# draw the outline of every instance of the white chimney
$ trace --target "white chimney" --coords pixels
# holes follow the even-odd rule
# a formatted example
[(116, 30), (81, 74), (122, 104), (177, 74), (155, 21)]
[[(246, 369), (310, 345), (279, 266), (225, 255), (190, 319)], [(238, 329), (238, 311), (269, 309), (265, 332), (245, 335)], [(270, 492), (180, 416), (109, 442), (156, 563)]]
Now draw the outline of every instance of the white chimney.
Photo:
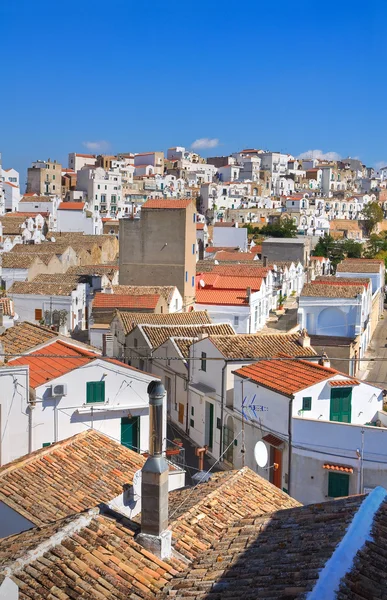
[(304, 329), (300, 332), (300, 336), (298, 341), (300, 345), (304, 348), (310, 348), (310, 343), (311, 341), (306, 329)]
[(319, 365), (324, 366), (322, 367), (330, 368), (331, 364), (330, 365), (330, 361), (326, 353), (324, 352), (321, 359), (319, 361)]
[(148, 385), (149, 405), (149, 455), (142, 469), (141, 494), (141, 532), (137, 537), (137, 541), (150, 551), (163, 559), (171, 556), (171, 531), (168, 531), (168, 488), (169, 466), (162, 453), (163, 441), (163, 406), (165, 394), (165, 388), (160, 381), (154, 380)]

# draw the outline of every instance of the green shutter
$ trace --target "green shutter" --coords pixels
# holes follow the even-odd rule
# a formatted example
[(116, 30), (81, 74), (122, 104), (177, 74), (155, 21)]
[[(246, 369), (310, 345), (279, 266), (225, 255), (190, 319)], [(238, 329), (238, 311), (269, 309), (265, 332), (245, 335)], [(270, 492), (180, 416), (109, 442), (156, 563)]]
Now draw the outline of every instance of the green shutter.
[(302, 410), (305, 411), (310, 411), (312, 406), (312, 397), (304, 397), (302, 400)]
[(99, 381), (97, 382), (87, 382), (87, 391), (86, 389), (87, 394), (86, 401), (87, 403), (104, 402), (105, 400), (105, 381)]
[(48, 447), (51, 446), (52, 443), (51, 442), (47, 442), (42, 444), (42, 448)]
[(351, 408), (352, 388), (347, 387), (345, 388), (332, 388), (331, 391), (330, 414), (330, 420), (340, 422), (351, 423)]
[(334, 498), (339, 497), (348, 496), (349, 492), (349, 475), (341, 473), (337, 473), (329, 472), (328, 481), (328, 496)]

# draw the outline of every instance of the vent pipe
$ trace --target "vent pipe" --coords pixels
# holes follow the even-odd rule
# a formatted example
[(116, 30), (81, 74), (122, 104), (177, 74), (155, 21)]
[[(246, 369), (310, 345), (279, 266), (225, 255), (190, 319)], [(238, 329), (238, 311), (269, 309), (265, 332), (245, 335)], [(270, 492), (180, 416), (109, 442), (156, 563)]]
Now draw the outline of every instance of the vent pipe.
[(163, 407), (165, 395), (165, 388), (160, 381), (154, 380), (148, 385), (149, 405), (149, 455), (142, 469), (141, 496), (141, 533), (137, 536), (137, 540), (150, 551), (162, 558), (168, 558), (171, 553), (171, 531), (167, 531), (168, 525), (168, 488), (169, 466), (162, 453), (163, 441)]

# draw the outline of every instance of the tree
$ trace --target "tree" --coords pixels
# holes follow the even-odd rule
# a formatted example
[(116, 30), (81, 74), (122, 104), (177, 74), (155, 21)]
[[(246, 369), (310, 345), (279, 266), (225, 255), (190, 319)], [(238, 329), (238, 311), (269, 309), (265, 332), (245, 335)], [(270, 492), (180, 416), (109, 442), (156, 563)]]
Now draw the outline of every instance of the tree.
[(341, 244), (343, 250), (348, 258), (361, 258), (362, 256), (363, 247), (361, 243), (351, 239), (345, 239)]
[(335, 270), (338, 263), (344, 259), (345, 253), (342, 243), (335, 241), (333, 237), (328, 234), (324, 234), (324, 236), (321, 236), (313, 251), (313, 256), (322, 256), (328, 258)]
[(364, 228), (367, 236), (371, 235), (374, 230), (379, 222), (383, 221), (383, 210), (377, 202), (372, 202), (365, 205), (361, 213), (364, 218), (363, 223)]

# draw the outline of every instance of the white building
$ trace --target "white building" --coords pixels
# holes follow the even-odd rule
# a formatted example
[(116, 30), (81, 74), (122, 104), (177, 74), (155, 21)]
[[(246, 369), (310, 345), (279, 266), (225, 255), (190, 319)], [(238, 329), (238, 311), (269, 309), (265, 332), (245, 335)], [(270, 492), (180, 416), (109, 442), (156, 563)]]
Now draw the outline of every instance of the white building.
[[(2, 463), (89, 429), (94, 428), (136, 451), (149, 449), (149, 402), (146, 387), (155, 377), (112, 359), (104, 358), (81, 347), (56, 340), (27, 355), (10, 361), (0, 372), (3, 390), (10, 390), (1, 400), (2, 410), (9, 417), (2, 421), (1, 449)], [(19, 401), (11, 403), (16, 392)], [(57, 356), (67, 357), (58, 361)], [(38, 356), (44, 352), (45, 358)], [(164, 440), (166, 435), (164, 422)]]
[(82, 232), (86, 234), (99, 235), (103, 233), (103, 225), (102, 220), (98, 212), (89, 212), (85, 203), (81, 202), (62, 202), (59, 206), (57, 212), (57, 232)]
[(322, 335), (352, 338), (361, 336), (359, 359), (362, 358), (370, 342), (370, 319), (372, 307), (372, 291), (369, 279), (345, 279), (331, 278), (329, 279), (315, 280), (311, 283), (305, 284), (299, 298), (298, 319), (300, 329), (306, 329), (309, 335)]
[(7, 294), (14, 302), (15, 310), (21, 321), (28, 321), (34, 323), (44, 322), (47, 326), (55, 326), (62, 334), (66, 335), (74, 331), (86, 330), (88, 288), (88, 284), (82, 283), (66, 283), (64, 275), (64, 284), (18, 281), (14, 282)]
[[(378, 427), (370, 427), (370, 423), (387, 419), (387, 414), (382, 412), (383, 402), (383, 390), (367, 383), (353, 379), (328, 367), (310, 363), (309, 361), (279, 360), (263, 361), (235, 370), (233, 405), (226, 408), (228, 422), (232, 427), (232, 435), (241, 439), (242, 426), (244, 432), (245, 464), (303, 503), (322, 502), (334, 497), (356, 494), (360, 491), (360, 463), (358, 454), (362, 446), (361, 429), (367, 429), (367, 463), (363, 462), (364, 478), (363, 487), (379, 485), (387, 480), (387, 476), (378, 463), (387, 457), (387, 452), (379, 445), (384, 437)], [(266, 467), (257, 467), (254, 456), (254, 447), (259, 440), (267, 447), (268, 460)], [(241, 455), (234, 452), (233, 461), (234, 468), (241, 464)]]
[(123, 204), (122, 199), (122, 182), (121, 173), (116, 170), (105, 171), (101, 166), (96, 168), (84, 167), (78, 172), (77, 179), (77, 189), (86, 192), (88, 201), (89, 210), (102, 213), (105, 215), (108, 214), (113, 217), (122, 211)]
[(68, 158), (68, 168), (76, 172), (80, 171), (84, 166), (95, 166), (97, 159), (96, 155), (73, 153), (69, 153)]
[(279, 180), (280, 176), (285, 176), (287, 173), (287, 169), (288, 165), (289, 155), (276, 152), (267, 152), (260, 154), (261, 164), (261, 169), (264, 170), (270, 171), (272, 180), (272, 191), (276, 194), (278, 194), (277, 189), (277, 183)]
[(3, 182), (4, 198), (4, 212), (13, 212), (18, 211), (19, 207), (20, 197), (21, 199), (20, 192), (20, 188), (16, 184), (8, 182)]

